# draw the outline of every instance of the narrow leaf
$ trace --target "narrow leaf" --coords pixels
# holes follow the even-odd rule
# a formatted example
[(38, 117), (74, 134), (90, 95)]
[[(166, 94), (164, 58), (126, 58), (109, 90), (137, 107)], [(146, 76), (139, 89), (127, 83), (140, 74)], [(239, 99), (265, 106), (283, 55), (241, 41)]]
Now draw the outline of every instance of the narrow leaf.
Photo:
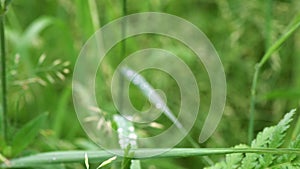
[(45, 121), (47, 116), (46, 114), (42, 114), (29, 122), (22, 127), (14, 136), (12, 141), (12, 145), (13, 151), (12, 151), (14, 155), (18, 154), (22, 151), (34, 140)]
[(5, 0), (5, 1), (4, 5), (6, 9), (8, 6), (12, 1), (13, 0)]
[(22, 40), (23, 45), (30, 44), (31, 44), (32, 40), (34, 40), (41, 32), (42, 31), (51, 24), (53, 23), (53, 19), (48, 17), (42, 17), (37, 19), (25, 30), (24, 35)]
[(98, 169), (99, 169), (111, 163), (118, 158), (116, 157), (118, 156), (113, 156), (115, 157), (112, 157), (105, 161), (100, 164), (97, 168)]

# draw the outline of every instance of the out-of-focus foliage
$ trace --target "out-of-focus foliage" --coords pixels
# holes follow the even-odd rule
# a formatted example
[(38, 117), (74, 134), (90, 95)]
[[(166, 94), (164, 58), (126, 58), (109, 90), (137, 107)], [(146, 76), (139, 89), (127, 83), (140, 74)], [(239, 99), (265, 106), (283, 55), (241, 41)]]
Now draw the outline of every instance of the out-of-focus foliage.
[[(30, 121), (41, 113), (49, 112), (42, 129), (32, 134), (38, 133), (35, 142), (30, 142), (25, 151), (5, 154), (18, 156), (47, 151), (81, 149), (99, 149), (87, 137), (80, 126), (73, 107), (71, 90), (72, 70), (81, 48), (89, 37), (100, 27), (122, 16), (122, 2), (117, 0), (103, 0), (99, 1), (87, 0), (34, 0), (28, 1), (14, 0), (10, 5), (6, 15), (7, 59), (8, 68), (9, 124), (9, 140), (22, 135), (22, 127), (30, 125), (39, 126)], [(200, 146), (205, 147), (228, 147), (247, 142), (247, 136), (250, 88), (254, 70), (254, 66), (260, 59), (267, 49), (284, 30), (289, 22), (299, 13), (300, 1), (292, 0), (191, 0), (187, 1), (179, 0), (127, 0), (127, 14), (139, 12), (153, 11), (169, 13), (184, 18), (199, 27), (208, 37), (215, 47), (224, 66), (227, 80), (227, 102), (222, 121), (212, 137)], [(300, 102), (300, 40), (300, 33), (298, 30), (271, 59), (263, 68), (258, 82), (255, 130), (259, 131), (266, 126), (272, 125), (282, 117), (284, 112), (292, 107), (298, 107)], [(163, 48), (172, 52), (180, 57), (191, 69), (197, 80), (201, 97), (201, 105), (197, 121), (191, 132), (191, 138), (197, 139), (210, 105), (210, 86), (208, 77), (204, 67), (191, 50), (182, 44), (169, 38), (156, 36), (144, 35), (126, 39), (126, 56), (142, 48), (154, 47)], [(168, 102), (168, 106), (174, 111), (178, 110), (180, 98), (177, 85), (175, 81), (162, 72), (153, 73), (146, 71), (141, 73), (153, 87), (159, 88), (165, 92)], [(142, 168), (154, 169), (158, 168), (165, 169), (201, 168), (205, 165), (198, 158), (194, 158), (148, 160), (141, 162)], [(121, 53), (119, 44), (111, 50), (101, 66), (102, 70), (97, 77), (97, 82), (101, 83), (105, 80), (109, 80), (121, 57), (114, 55)], [(138, 110), (150, 105), (137, 88), (131, 86), (131, 100)], [(103, 100), (102, 106), (110, 110), (115, 111), (110, 101), (106, 83), (96, 88), (97, 98)], [(287, 139), (296, 137), (300, 130), (299, 115), (295, 115), (295, 122), (290, 124), (295, 130), (287, 134)], [(84, 168), (84, 164), (68, 164), (55, 166), (54, 168)], [(192, 147), (187, 140), (183, 140), (178, 147)], [(146, 132), (157, 132), (157, 128), (145, 125)], [(219, 162), (220, 156), (212, 156), (213, 161)], [(168, 121), (167, 118), (162, 118), (160, 122)], [(92, 1), (96, 6), (91, 5)]]

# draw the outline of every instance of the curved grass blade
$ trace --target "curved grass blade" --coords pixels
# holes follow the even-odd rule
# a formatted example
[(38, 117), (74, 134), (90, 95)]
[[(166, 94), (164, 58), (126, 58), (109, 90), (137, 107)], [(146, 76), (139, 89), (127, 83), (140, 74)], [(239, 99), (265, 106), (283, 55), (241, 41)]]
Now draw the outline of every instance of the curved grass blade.
[[(161, 108), (157, 108), (164, 112), (165, 115), (176, 125), (178, 129), (183, 130), (184, 130), (183, 126), (182, 125), (177, 119), (169, 108), (160, 96), (160, 95), (156, 93), (153, 87), (149, 84), (145, 78), (133, 70), (127, 67), (123, 67), (121, 70), (122, 75), (124, 75), (127, 79), (128, 80), (132, 80), (134, 85), (136, 85), (141, 91), (144, 95), (146, 97), (148, 97), (151, 93), (153, 96), (154, 97), (149, 97), (150, 99), (150, 102), (155, 105), (165, 105), (163, 106), (158, 106)], [(134, 79), (138, 79), (139, 83), (137, 84), (134, 83)], [(155, 99), (152, 99), (150, 98), (154, 98)]]
[[(158, 93), (156, 93), (153, 87), (149, 84), (145, 78), (133, 70), (127, 67), (122, 67), (121, 70), (122, 75), (128, 80), (132, 80), (133, 84), (137, 86), (144, 95), (145, 97), (149, 98), (149, 101), (154, 105), (159, 105), (161, 106), (156, 106), (156, 108), (163, 112), (182, 133), (187, 133), (187, 132), (183, 126), (177, 119), (174, 115), (173, 113)], [(187, 134), (187, 139), (191, 144), (192, 146), (196, 148), (200, 148), (200, 146), (192, 139), (190, 135)], [(213, 162), (209, 157), (204, 156), (203, 158), (203, 162), (208, 164), (212, 166)], [(134, 79), (138, 79), (139, 84), (136, 84)], [(152, 97), (148, 97), (151, 93)]]

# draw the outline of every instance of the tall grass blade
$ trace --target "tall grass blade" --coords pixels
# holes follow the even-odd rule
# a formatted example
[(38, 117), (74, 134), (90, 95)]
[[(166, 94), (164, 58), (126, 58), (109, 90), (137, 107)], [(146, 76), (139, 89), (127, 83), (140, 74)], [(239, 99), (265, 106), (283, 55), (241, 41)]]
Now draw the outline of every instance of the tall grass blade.
[[(149, 101), (154, 105), (159, 105), (161, 106), (156, 106), (156, 108), (163, 112), (166, 116), (166, 117), (170, 119), (179, 130), (183, 133), (187, 133), (185, 129), (182, 125), (177, 119), (174, 115), (173, 113), (164, 101), (157, 92), (155, 92), (154, 88), (149, 84), (145, 78), (133, 70), (127, 67), (122, 67), (121, 70), (122, 75), (128, 80), (132, 80), (135, 85), (137, 86), (146, 98), (149, 98)], [(189, 136), (191, 135), (187, 135), (188, 142), (189, 141), (192, 145), (192, 146), (196, 148), (200, 148), (200, 146)], [(207, 157), (203, 157), (204, 162), (209, 164), (213, 164), (212, 160), (211, 159)], [(138, 79), (138, 84), (134, 83), (134, 79)], [(151, 97), (148, 96), (151, 94)]]
[(13, 151), (12, 150), (13, 155), (17, 155), (18, 154), (26, 148), (29, 144), (33, 142), (34, 138), (36, 137), (45, 121), (47, 116), (47, 114), (42, 114), (26, 124), (15, 134), (12, 141), (12, 145)]
[[(154, 89), (147, 81), (144, 77), (138, 74), (138, 73), (131, 69), (127, 67), (123, 67), (121, 70), (122, 75), (128, 80), (132, 80), (133, 82), (140, 90), (143, 94), (145, 97), (150, 99), (149, 101), (154, 105), (161, 105), (156, 107), (161, 110), (166, 116), (167, 117), (173, 122), (175, 126), (183, 132), (185, 132), (183, 127), (182, 125), (177, 119), (174, 115), (173, 113), (160, 96)], [(136, 84), (134, 83), (134, 79), (138, 80), (138, 84)], [(148, 97), (151, 93), (152, 97)]]
[[(4, 25), (5, 19), (5, 15), (3, 12), (0, 17), (0, 30), (1, 56), (1, 81), (2, 103), (2, 110), (0, 110), (0, 132), (0, 143), (3, 138), (3, 142), (7, 142), (7, 100), (7, 87), (6, 60), (5, 41), (5, 30)], [(2, 7), (0, 10), (3, 10)]]
[(22, 45), (31, 44), (32, 42), (41, 32), (42, 31), (51, 24), (53, 23), (53, 19), (49, 17), (41, 17), (37, 19), (26, 29), (22, 38)]

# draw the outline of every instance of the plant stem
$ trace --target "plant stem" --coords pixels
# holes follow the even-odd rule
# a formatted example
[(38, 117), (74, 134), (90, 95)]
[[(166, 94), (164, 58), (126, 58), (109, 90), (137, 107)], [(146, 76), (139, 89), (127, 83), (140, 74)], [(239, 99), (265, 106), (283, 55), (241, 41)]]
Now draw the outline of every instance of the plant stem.
[(260, 61), (259, 63), (259, 67), (262, 67), (265, 63), (271, 56), (272, 54), (278, 50), (281, 46), (300, 26), (300, 21), (299, 21), (295, 24), (284, 34), (271, 46), (263, 57)]
[(256, 92), (256, 88), (259, 74), (260, 70), (267, 61), (272, 55), (272, 54), (278, 50), (281, 46), (300, 26), (300, 19), (296, 18), (296, 23), (294, 19), (291, 23), (294, 23), (290, 26), (288, 26), (288, 31), (281, 36), (267, 51), (259, 62), (256, 64), (255, 69), (255, 70), (252, 82), (251, 93), (250, 106), (250, 110), (249, 112), (250, 116), (248, 132), (248, 142), (249, 146), (252, 140), (253, 140), (254, 130), (254, 120), (255, 112)]
[(100, 25), (98, 13), (97, 4), (95, 0), (88, 0), (89, 7), (90, 11), (91, 18), (93, 26), (93, 29), (95, 33), (98, 29), (99, 29)]
[(266, 40), (265, 41), (265, 48), (266, 50), (271, 46), (272, 42), (272, 12), (273, 0), (266, 0), (265, 3), (266, 8), (265, 11), (266, 11), (265, 14), (265, 34), (264, 32)]
[(1, 72), (2, 90), (2, 112), (0, 113), (1, 131), (4, 141), (7, 141), (7, 131), (6, 133), (7, 127), (7, 123), (6, 119), (7, 115), (7, 91), (6, 72), (6, 62), (5, 49), (5, 45), (4, 20), (4, 15), (3, 13), (0, 17), (0, 31), (1, 55)]
[[(126, 53), (126, 39), (124, 39), (126, 35), (126, 21), (124, 18), (121, 27), (121, 35), (123, 40), (121, 41), (121, 45), (120, 60), (119, 59), (120, 63), (124, 57)], [(124, 78), (122, 74), (122, 72), (118, 72), (120, 75), (119, 93), (119, 106), (121, 112), (122, 110), (123, 104), (124, 88)], [(123, 0), (123, 5), (122, 3), (123, 8), (122, 9), (122, 13), (123, 17), (127, 15), (127, 0)]]
[[(172, 158), (176, 158), (198, 156), (217, 155), (237, 153), (246, 153), (269, 154), (289, 154), (300, 155), (300, 149), (272, 148), (176, 148), (174, 149), (139, 149), (135, 151), (133, 159), (140, 159), (138, 160), (147, 159)], [(90, 162), (92, 163), (95, 162), (104, 161), (111, 157), (116, 156), (112, 152), (118, 154), (124, 150), (111, 150), (110, 152), (104, 151), (76, 151), (54, 152), (42, 153), (25, 157), (10, 160), (8, 164), (0, 164), (0, 168), (25, 168), (44, 165), (50, 164), (73, 163), (81, 162), (85, 160), (85, 154), (87, 154)], [(162, 152), (166, 152), (155, 156), (146, 157), (149, 153), (153, 153)], [(119, 161), (123, 158), (117, 158), (117, 161)], [(146, 158), (137, 158), (143, 156)]]
[(253, 140), (254, 130), (255, 109), (256, 95), (256, 88), (258, 79), (258, 75), (260, 70), (260, 68), (258, 64), (255, 67), (254, 77), (253, 77), (251, 90), (251, 94), (250, 109), (250, 116), (248, 132), (248, 145), (250, 145), (252, 140)]

